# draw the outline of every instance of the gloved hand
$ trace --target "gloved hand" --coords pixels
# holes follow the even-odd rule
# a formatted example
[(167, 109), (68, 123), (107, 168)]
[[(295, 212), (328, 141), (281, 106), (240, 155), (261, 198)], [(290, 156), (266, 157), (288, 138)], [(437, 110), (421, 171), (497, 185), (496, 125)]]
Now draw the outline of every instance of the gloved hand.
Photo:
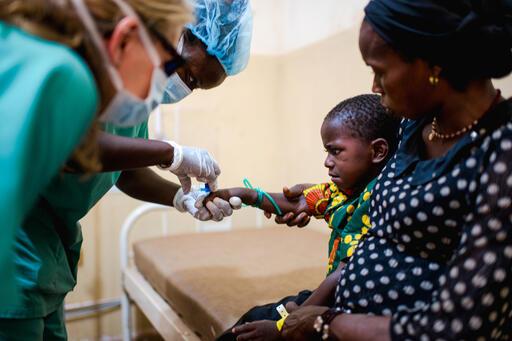
[(233, 201), (234, 205), (231, 205), (226, 201), (220, 198), (216, 198), (205, 206), (202, 205), (202, 201), (209, 193), (200, 190), (196, 187), (193, 187), (191, 191), (186, 195), (181, 187), (174, 197), (173, 205), (178, 211), (190, 213), (195, 218), (201, 221), (207, 221), (209, 220), (220, 221), (225, 217), (229, 216), (233, 213), (233, 209), (237, 209), (241, 207), (241, 201)]
[(217, 178), (220, 173), (220, 169), (217, 163), (207, 150), (198, 148), (182, 146), (172, 141), (165, 141), (173, 146), (174, 152), (173, 163), (167, 167), (160, 166), (161, 169), (169, 170), (177, 176), (181, 184), (185, 194), (189, 192), (191, 188), (191, 176), (202, 182), (207, 183), (212, 191), (217, 190)]
[(232, 215), (233, 211), (242, 208), (242, 200), (238, 197), (230, 197), (228, 202), (224, 198), (216, 196), (211, 200), (207, 200), (207, 204), (204, 204), (204, 200), (207, 196), (202, 196), (197, 199), (195, 206), (199, 210), (203, 209), (207, 209), (212, 215), (212, 219), (215, 221), (220, 221), (224, 217)]

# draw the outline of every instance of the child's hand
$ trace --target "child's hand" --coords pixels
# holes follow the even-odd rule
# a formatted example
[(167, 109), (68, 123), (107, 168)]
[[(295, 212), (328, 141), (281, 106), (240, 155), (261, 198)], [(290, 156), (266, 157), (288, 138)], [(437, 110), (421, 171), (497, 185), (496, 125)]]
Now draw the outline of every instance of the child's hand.
[(292, 201), (296, 200), (302, 195), (305, 190), (315, 185), (306, 183), (304, 184), (299, 184), (295, 185), (290, 188), (286, 187), (288, 186), (283, 187), (283, 193), (288, 200)]
[(300, 307), (296, 302), (290, 301), (291, 302), (287, 302), (285, 306), (286, 309), (290, 314), (299, 309)]
[[(305, 197), (302, 195), (293, 201), (293, 210), (286, 213), (281, 216), (276, 216), (275, 221), (280, 224), (286, 223), (289, 227), (297, 225), (300, 229), (301, 228), (308, 224), (312, 213), (309, 208)], [(264, 215), (270, 219), (273, 214), (265, 210)]]
[(229, 201), (229, 200), (232, 196), (230, 193), (229, 189), (221, 189), (215, 192), (211, 192), (204, 198), (202, 202), (203, 206), (206, 206), (207, 203), (210, 202), (214, 201), (215, 198), (219, 198), (225, 201)]
[(244, 324), (244, 325), (233, 328), (232, 332), (237, 336), (236, 339), (238, 341), (245, 341), (249, 340), (254, 341), (271, 341), (282, 340), (280, 332), (277, 330), (276, 321), (266, 320), (257, 321)]
[(304, 195), (302, 195), (298, 197), (297, 198), (295, 202), (296, 207), (291, 213), (295, 214), (294, 215), (294, 216), (298, 216), (301, 214), (305, 214), (309, 217), (314, 214), (311, 212)]
[[(299, 210), (295, 212), (290, 212), (282, 216), (276, 216), (275, 222), (279, 224), (286, 224), (289, 226), (305, 227), (310, 221), (310, 214), (307, 213), (307, 205), (304, 200), (306, 207), (304, 210)], [(312, 184), (297, 184), (290, 188), (286, 187), (283, 188), (283, 193), (286, 198), (291, 202), (297, 202), (304, 199), (303, 193), (304, 190), (314, 185)], [(273, 215), (269, 212), (265, 212), (265, 216), (270, 219)]]
[(220, 221), (224, 217), (230, 216), (233, 212), (233, 210), (240, 209), (242, 205), (241, 204), (241, 200), (233, 195), (228, 189), (224, 189), (214, 192), (212, 192), (205, 197), (201, 197), (196, 201), (195, 206), (198, 209), (202, 209), (207, 208), (210, 212), (213, 217), (213, 221)]

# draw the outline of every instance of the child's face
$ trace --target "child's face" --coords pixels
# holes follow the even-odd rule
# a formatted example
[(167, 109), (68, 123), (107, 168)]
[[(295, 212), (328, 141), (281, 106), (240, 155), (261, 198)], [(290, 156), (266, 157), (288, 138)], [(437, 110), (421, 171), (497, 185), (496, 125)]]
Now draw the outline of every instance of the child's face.
[(370, 179), (373, 172), (372, 153), (372, 148), (371, 143), (360, 138), (353, 137), (338, 119), (324, 121), (321, 130), (321, 136), (327, 155), (324, 164), (328, 169), (332, 182), (336, 184), (339, 189), (348, 192), (362, 189)]

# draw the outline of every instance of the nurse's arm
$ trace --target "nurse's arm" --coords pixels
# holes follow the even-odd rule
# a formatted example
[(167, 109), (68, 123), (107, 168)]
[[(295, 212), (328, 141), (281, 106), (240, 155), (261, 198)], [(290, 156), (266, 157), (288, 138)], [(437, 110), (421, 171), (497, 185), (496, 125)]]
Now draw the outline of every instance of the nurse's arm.
[(103, 166), (102, 171), (106, 172), (111, 171), (120, 171), (159, 165), (170, 165), (173, 160), (174, 149), (170, 144), (157, 140), (150, 140), (139, 138), (132, 138), (114, 135), (104, 132), (100, 132), (98, 140), (100, 155), (100, 159)]
[(133, 198), (144, 201), (170, 206), (172, 206), (174, 197), (180, 186), (161, 177), (147, 167), (138, 169), (122, 172), (116, 184), (121, 191)]

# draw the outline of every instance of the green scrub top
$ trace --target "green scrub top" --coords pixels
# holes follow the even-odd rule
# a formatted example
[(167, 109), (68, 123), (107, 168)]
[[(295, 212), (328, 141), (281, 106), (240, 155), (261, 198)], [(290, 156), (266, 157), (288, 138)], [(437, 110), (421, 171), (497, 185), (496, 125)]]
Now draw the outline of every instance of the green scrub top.
[(0, 226), (0, 308), (10, 307), (19, 300), (19, 285), (14, 276), (13, 245), (16, 233), (20, 231), (20, 226), (39, 196), (59, 171), (81, 139), (92, 122), (97, 109), (98, 95), (93, 75), (80, 57), (70, 49), (59, 44), (38, 38), (10, 25), (0, 21), (0, 110), (2, 122), (0, 128), (0, 216), (2, 222)]
[[(78, 222), (116, 183), (121, 173), (117, 172), (99, 173), (84, 179), (84, 175), (60, 174), (53, 179), (16, 234), (14, 259), (16, 264), (16, 276), (17, 284), (21, 289), (22, 300), (18, 304), (0, 307), (0, 318), (34, 318), (46, 316), (56, 310), (62, 303), (66, 294), (76, 286), (77, 268), (82, 240), (81, 228)], [(148, 134), (147, 121), (137, 126), (128, 128), (119, 128), (109, 124), (104, 126), (103, 130), (111, 134), (128, 137), (147, 138)]]

